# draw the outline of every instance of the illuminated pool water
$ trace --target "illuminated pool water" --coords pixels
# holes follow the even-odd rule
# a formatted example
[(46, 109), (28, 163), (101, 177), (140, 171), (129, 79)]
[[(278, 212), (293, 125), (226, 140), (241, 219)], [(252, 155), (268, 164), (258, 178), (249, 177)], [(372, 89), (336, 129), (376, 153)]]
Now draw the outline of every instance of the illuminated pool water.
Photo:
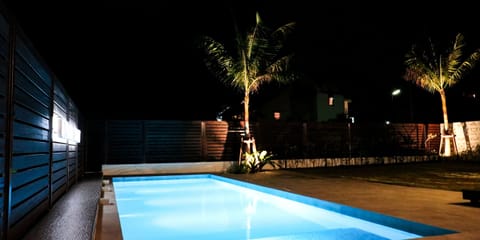
[(209, 174), (137, 177), (116, 177), (112, 179), (120, 219), (120, 223), (124, 240), (152, 239), (173, 240), (187, 239), (224, 240), (241, 240), (245, 239), (272, 240), (361, 239), (375, 240), (386, 239), (413, 239), (427, 236), (448, 234), (454, 231), (409, 221), (377, 213), (274, 189)]

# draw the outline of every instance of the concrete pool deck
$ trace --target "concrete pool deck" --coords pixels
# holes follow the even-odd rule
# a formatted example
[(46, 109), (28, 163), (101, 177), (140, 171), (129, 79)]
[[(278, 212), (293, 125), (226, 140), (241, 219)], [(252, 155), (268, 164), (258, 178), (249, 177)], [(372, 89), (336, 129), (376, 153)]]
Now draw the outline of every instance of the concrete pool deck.
[[(219, 175), (278, 189), (321, 199), (409, 220), (452, 230), (460, 232), (446, 235), (426, 237), (421, 239), (435, 240), (446, 239), (450, 240), (463, 239), (480, 239), (480, 229), (478, 225), (480, 221), (480, 206), (471, 205), (469, 201), (463, 199), (461, 192), (401, 186), (340, 178), (324, 177), (285, 170), (275, 170), (252, 174), (217, 174)], [(107, 185), (104, 193), (105, 203), (100, 205), (96, 230), (95, 239), (101, 239), (118, 240), (122, 239), (119, 221), (114, 200), (114, 191)], [(156, 173), (152, 169), (144, 170), (135, 168), (129, 170), (123, 169), (119, 172), (111, 169), (103, 169), (104, 180), (114, 176), (168, 174), (164, 171)]]

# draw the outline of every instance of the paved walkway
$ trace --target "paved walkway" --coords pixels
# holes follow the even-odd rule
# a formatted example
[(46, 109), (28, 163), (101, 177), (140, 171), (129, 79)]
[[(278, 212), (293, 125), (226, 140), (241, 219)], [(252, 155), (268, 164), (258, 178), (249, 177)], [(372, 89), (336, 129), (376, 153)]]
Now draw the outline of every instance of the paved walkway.
[(89, 240), (93, 238), (97, 208), (100, 196), (101, 188), (101, 174), (92, 174), (84, 177), (77, 183), (73, 185), (70, 190), (55, 203), (50, 211), (32, 228), (25, 234), (24, 240)]

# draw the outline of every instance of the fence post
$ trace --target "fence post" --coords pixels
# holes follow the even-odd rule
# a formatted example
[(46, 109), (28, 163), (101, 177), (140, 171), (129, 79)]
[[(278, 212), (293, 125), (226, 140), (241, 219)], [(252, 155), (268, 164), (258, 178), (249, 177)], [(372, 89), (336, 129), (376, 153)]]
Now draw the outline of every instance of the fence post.
[(303, 124), (302, 122), (302, 136), (303, 154), (302, 154), (305, 158), (309, 153), (310, 152), (309, 149), (308, 132), (308, 125), (305, 121)]
[(10, 227), (11, 203), (12, 185), (11, 187), (12, 174), (11, 167), (12, 169), (13, 147), (13, 132), (14, 110), (14, 104), (15, 60), (16, 29), (14, 22), (13, 22), (9, 29), (8, 44), (8, 57), (7, 61), (8, 67), (7, 73), (6, 94), (6, 110), (5, 137), (4, 152), (5, 150), (4, 171), (3, 200), (3, 206), (2, 219), (3, 217), (2, 236), (3, 239), (8, 239)]
[(142, 149), (141, 147), (142, 153), (143, 163), (147, 163), (147, 143), (147, 137), (146, 120), (142, 121), (141, 122), (142, 140)]
[(201, 159), (205, 161), (208, 160), (208, 149), (206, 131), (206, 125), (205, 121), (201, 121), (201, 134), (200, 138), (201, 152)]

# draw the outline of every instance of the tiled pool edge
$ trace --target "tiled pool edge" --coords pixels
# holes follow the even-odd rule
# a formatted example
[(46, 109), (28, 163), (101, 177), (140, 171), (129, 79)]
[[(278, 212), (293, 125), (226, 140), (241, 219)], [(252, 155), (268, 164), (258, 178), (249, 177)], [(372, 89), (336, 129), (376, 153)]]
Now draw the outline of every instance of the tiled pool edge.
[(214, 178), (218, 180), (241, 186), (250, 188), (259, 191), (272, 194), (296, 201), (315, 206), (335, 212), (376, 223), (420, 235), (424, 237), (433, 237), (458, 233), (460, 232), (448, 229), (396, 217), (389, 215), (350, 206), (306, 196), (256, 184), (244, 181), (221, 176), (214, 174), (194, 174), (169, 175), (151, 176), (124, 176), (112, 177), (112, 185), (114, 177), (117, 181), (143, 180), (150, 179), (150, 180), (159, 179), (197, 178)]
[[(113, 189), (112, 177), (104, 177), (103, 180), (105, 183), (102, 190), (102, 195), (99, 200), (98, 204), (94, 237), (92, 240), (123, 240), (118, 212), (116, 204), (114, 188)], [(105, 187), (109, 189), (108, 191), (105, 191)]]

